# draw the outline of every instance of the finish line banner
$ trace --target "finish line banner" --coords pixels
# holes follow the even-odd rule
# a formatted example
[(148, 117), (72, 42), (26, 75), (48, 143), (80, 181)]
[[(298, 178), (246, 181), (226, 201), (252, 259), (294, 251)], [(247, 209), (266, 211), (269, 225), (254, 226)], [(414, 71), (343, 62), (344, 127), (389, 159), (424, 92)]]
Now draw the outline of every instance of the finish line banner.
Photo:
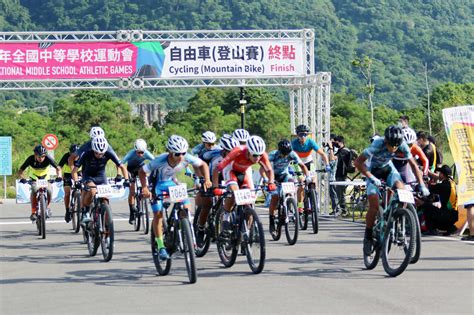
[(458, 204), (464, 205), (467, 204), (474, 204), (474, 106), (470, 105), (443, 109), (443, 118), (448, 139), (452, 155), (456, 165), (456, 169), (459, 177), (457, 192), (458, 196)]
[(0, 43), (0, 80), (50, 80), (73, 79), (102, 79), (138, 77), (173, 79), (181, 79), (214, 78), (219, 77), (230, 78), (290, 76), (305, 76), (305, 61), (304, 42), (296, 40), (229, 40), (195, 41), (139, 42), (130, 43), (114, 42), (43, 43)]

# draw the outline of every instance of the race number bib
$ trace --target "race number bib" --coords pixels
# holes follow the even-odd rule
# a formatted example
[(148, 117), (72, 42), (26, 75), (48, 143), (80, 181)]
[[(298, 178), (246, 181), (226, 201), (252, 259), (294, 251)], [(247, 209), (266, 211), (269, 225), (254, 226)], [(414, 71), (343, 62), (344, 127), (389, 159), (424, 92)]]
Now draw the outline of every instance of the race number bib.
[(39, 188), (47, 188), (48, 186), (48, 180), (44, 179), (37, 179), (36, 182), (36, 186)]
[(179, 184), (181, 185), (171, 186), (169, 187), (169, 191), (170, 201), (173, 202), (177, 202), (182, 201), (182, 200), (187, 198), (188, 197), (187, 188), (186, 184)]
[(111, 185), (98, 185), (96, 186), (97, 192), (97, 197), (102, 198), (110, 197), (110, 196), (114, 194), (114, 190)]
[(287, 194), (291, 194), (295, 193), (296, 190), (295, 185), (293, 182), (285, 182), (281, 183), (282, 190), (285, 195)]
[(409, 191), (404, 189), (397, 189), (398, 197), (400, 202), (414, 204), (415, 202), (412, 192)]
[(255, 196), (250, 189), (240, 189), (242, 190), (238, 190), (234, 191), (235, 203), (238, 205), (245, 205), (254, 203), (255, 199), (256, 199)]

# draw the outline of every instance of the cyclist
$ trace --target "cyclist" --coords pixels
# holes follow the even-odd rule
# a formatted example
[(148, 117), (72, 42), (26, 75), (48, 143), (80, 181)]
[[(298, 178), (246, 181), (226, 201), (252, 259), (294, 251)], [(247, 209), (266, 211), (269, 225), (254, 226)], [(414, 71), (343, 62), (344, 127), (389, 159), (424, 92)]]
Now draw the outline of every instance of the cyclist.
[(438, 158), (436, 147), (433, 143), (428, 140), (428, 136), (425, 132), (421, 131), (420, 130), (417, 134), (417, 142), (420, 148), (422, 149), (429, 161), (429, 171), (434, 172), (438, 163), (439, 163)]
[[(297, 126), (296, 129), (297, 138), (293, 139), (291, 143), (293, 150), (301, 159), (309, 171), (312, 162), (313, 162), (312, 154), (313, 150), (321, 156), (326, 166), (325, 168), (327, 172), (331, 172), (331, 167), (329, 163), (329, 159), (321, 147), (312, 139), (308, 137), (310, 133), (310, 128), (303, 124)], [(303, 212), (303, 201), (304, 189), (301, 185), (297, 190), (298, 210), (300, 213)]]
[[(407, 160), (420, 185), (419, 188), (423, 196), (429, 196), (429, 191), (422, 180), (422, 174), (418, 168), (416, 162), (411, 154), (408, 146), (404, 140), (403, 132), (401, 128), (397, 126), (390, 126), (385, 129), (384, 136), (375, 139), (369, 147), (365, 149), (355, 161), (355, 166), (367, 179), (367, 194), (369, 203), (369, 207), (366, 216), (366, 226), (363, 244), (364, 255), (370, 255), (373, 247), (373, 242), (372, 229), (374, 225), (379, 206), (379, 191), (378, 186), (381, 186), (381, 180), (386, 181), (388, 186), (394, 188), (403, 189), (404, 186), (400, 175), (392, 163), (392, 160), (396, 154)], [(365, 161), (370, 158), (370, 163), (368, 167), (365, 165)]]
[[(219, 145), (219, 149), (212, 150), (205, 153), (203, 157), (205, 161), (209, 161), (209, 168), (211, 177), (219, 162), (226, 157), (231, 150), (239, 145), (238, 141), (230, 135), (225, 134), (220, 138)], [(204, 226), (207, 219), (208, 215), (212, 202), (211, 197), (204, 197), (198, 194), (195, 200), (196, 204), (202, 207), (198, 220), (198, 227), (196, 232), (196, 236), (198, 241), (202, 241), (205, 231)], [(223, 179), (221, 173), (217, 172), (217, 178), (212, 178), (213, 184), (215, 181), (217, 187), (219, 181)]]
[(130, 150), (125, 156), (122, 161), (122, 164), (127, 164), (127, 170), (129, 174), (129, 177), (131, 180), (128, 199), (129, 207), (129, 224), (133, 224), (135, 217), (135, 212), (137, 211), (134, 206), (135, 202), (135, 182), (137, 179), (139, 170), (144, 164), (146, 159), (150, 161), (154, 159), (154, 155), (147, 150), (147, 144), (145, 140), (141, 139), (137, 139), (134, 145), (134, 149)]
[[(150, 198), (150, 192), (146, 184), (146, 177), (147, 173), (156, 172), (156, 177), (152, 183), (154, 196), (169, 192), (169, 187), (177, 185), (178, 182), (175, 175), (180, 171), (186, 168), (188, 164), (192, 165), (194, 170), (204, 175), (204, 185), (206, 189), (211, 187), (211, 183), (209, 177), (209, 170), (207, 165), (199, 158), (195, 157), (188, 153), (188, 142), (183, 137), (176, 135), (172, 135), (168, 140), (166, 146), (168, 152), (160, 155), (149, 163), (140, 168), (139, 177), (143, 188), (142, 191), (144, 198)], [(158, 249), (160, 259), (165, 260), (169, 258), (169, 254), (164, 246), (163, 237), (163, 227), (162, 223), (163, 217), (163, 204), (162, 200), (152, 200), (152, 209), (154, 215), (152, 225), (155, 236), (156, 245)], [(183, 205), (189, 210), (190, 202), (186, 199)]]
[(96, 192), (95, 185), (102, 185), (108, 183), (105, 171), (107, 162), (111, 159), (119, 170), (115, 181), (120, 181), (121, 177), (119, 171), (121, 171), (125, 178), (124, 187), (129, 186), (128, 178), (128, 174), (125, 167), (114, 152), (109, 151), (109, 145), (107, 140), (103, 136), (99, 136), (92, 139), (91, 144), (91, 149), (81, 154), (78, 160), (75, 161), (71, 174), (77, 188), (81, 187), (78, 181), (78, 170), (82, 165), (82, 180), (84, 184), (89, 189), (83, 189), (81, 193), (82, 225), (86, 225), (90, 220), (89, 212), (91, 203)]
[(79, 145), (73, 144), (69, 147), (69, 151), (64, 154), (60, 160), (59, 165), (62, 168), (63, 172), (64, 201), (65, 209), (65, 220), (68, 224), (71, 219), (70, 211), (69, 207), (70, 203), (70, 199), (72, 182), (71, 172), (71, 168), (68, 163), (68, 160), (71, 154), (75, 153), (79, 149)]
[(202, 143), (194, 147), (191, 151), (192, 154), (198, 156), (201, 160), (203, 157), (204, 153), (216, 149), (216, 147), (215, 143), (217, 139), (216, 140), (216, 136), (213, 132), (209, 131), (205, 131), (207, 132), (202, 133), (202, 138), (201, 136)]
[(247, 142), (250, 136), (248, 131), (244, 129), (236, 129), (232, 134), (233, 137), (238, 141), (239, 141), (240, 145), (245, 145)]
[[(416, 144), (416, 133), (413, 129), (409, 128), (403, 128), (402, 131), (404, 136), (404, 140), (407, 144), (410, 149), (411, 155), (423, 166), (422, 171), (423, 175), (428, 176), (428, 159), (421, 148)], [(408, 161), (402, 157), (401, 158), (401, 153), (397, 153), (393, 159), (393, 163), (395, 167), (401, 176), (404, 183), (409, 184), (416, 182), (416, 178), (411, 169), (408, 165)]]
[(74, 166), (74, 162), (79, 156), (85, 152), (90, 150), (91, 148), (91, 142), (93, 138), (98, 137), (105, 137), (105, 135), (104, 131), (101, 127), (95, 126), (94, 126), (90, 129), (89, 136), (90, 136), (90, 140), (81, 145), (76, 151), (71, 154), (68, 160), (68, 163), (71, 168), (71, 170)]
[[(293, 181), (293, 178), (290, 174), (288, 170), (290, 163), (297, 164), (302, 170), (305, 176), (307, 181), (311, 181), (311, 177), (309, 176), (309, 172), (307, 168), (298, 156), (292, 149), (290, 141), (286, 139), (282, 139), (278, 144), (278, 150), (271, 151), (269, 155), (269, 160), (272, 164), (275, 176), (275, 182), (286, 182)], [(271, 193), (272, 197), (269, 207), (270, 233), (273, 233), (274, 223), (274, 218), (275, 210), (277, 209), (279, 200), (279, 191), (274, 191), (276, 192)]]
[[(262, 138), (258, 136), (250, 136), (246, 146), (237, 146), (218, 164), (213, 173), (213, 179), (217, 178), (218, 172), (222, 172), (228, 189), (232, 191), (238, 190), (242, 186), (253, 190), (254, 187), (251, 175), (251, 165), (259, 163), (268, 178), (268, 191), (272, 191), (276, 190), (276, 186), (274, 183), (274, 173), (266, 152), (265, 153), (266, 145)], [(225, 212), (225, 222), (230, 223), (230, 213), (234, 204), (234, 197), (225, 200), (224, 206)], [(215, 189), (215, 194), (222, 194), (221, 189)], [(217, 186), (217, 182), (213, 182), (215, 188)]]
[[(30, 203), (31, 201), (31, 214), (30, 219), (35, 222), (36, 219), (36, 212), (37, 202), (36, 195), (38, 188), (35, 183), (36, 179), (49, 179), (49, 170), (50, 166), (54, 167), (56, 171), (56, 181), (61, 181), (61, 168), (56, 163), (53, 158), (48, 155), (46, 149), (41, 145), (36, 145), (33, 150), (34, 154), (29, 156), (20, 167), (18, 174), (21, 183), (25, 184), (27, 181), (24, 176), (24, 171), (30, 166), (32, 170), (30, 177), (33, 182), (31, 186)], [(51, 195), (51, 190), (47, 187), (47, 209), (46, 214), (48, 218), (52, 215), (50, 207)]]

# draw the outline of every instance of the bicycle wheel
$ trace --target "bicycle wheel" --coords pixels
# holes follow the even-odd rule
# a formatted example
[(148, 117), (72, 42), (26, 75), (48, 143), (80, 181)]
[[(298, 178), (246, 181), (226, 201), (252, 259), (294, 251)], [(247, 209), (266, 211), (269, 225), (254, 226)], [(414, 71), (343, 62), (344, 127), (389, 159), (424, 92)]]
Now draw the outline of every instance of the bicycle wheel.
[(141, 218), (142, 214), (141, 207), (141, 197), (137, 195), (135, 197), (135, 207), (133, 208), (137, 209), (137, 211), (133, 210), (134, 212), (135, 219), (133, 223), (134, 229), (136, 232), (140, 231), (141, 225)]
[[(159, 275), (166, 275), (169, 273), (171, 266), (172, 261), (171, 258), (166, 260), (160, 260), (156, 242), (155, 239), (155, 235), (154, 230), (152, 227), (150, 230), (150, 239), (152, 255), (155, 266), (156, 269)], [(165, 245), (165, 247), (168, 247), (166, 243), (167, 238), (166, 235), (168, 232), (166, 228), (166, 223), (164, 223), (163, 226), (163, 238)], [(165, 222), (165, 219), (163, 219), (163, 222)]]
[(149, 230), (150, 223), (149, 214), (149, 199), (145, 198), (141, 198), (141, 214), (140, 216), (141, 220), (141, 224), (143, 232), (144, 235), (148, 234)]
[(299, 214), (297, 210), (297, 205), (295, 199), (291, 197), (287, 199), (286, 203), (287, 213), (285, 220), (285, 232), (287, 240), (289, 245), (294, 245), (298, 239), (299, 227)]
[(373, 237), (374, 241), (370, 255), (365, 255), (365, 253), (363, 254), (365, 267), (369, 270), (370, 270), (374, 269), (377, 265), (379, 261), (381, 252), (380, 234), (379, 217), (379, 213), (381, 212), (378, 212), (377, 216), (373, 230)]
[(231, 267), (235, 263), (237, 255), (237, 248), (236, 243), (232, 238), (232, 230), (224, 230), (223, 226), (224, 220), (224, 214), (225, 210), (221, 207), (216, 214), (216, 232), (217, 236), (216, 240), (216, 244), (219, 256), (221, 261), (225, 267)]
[(278, 241), (280, 239), (282, 230), (282, 223), (284, 222), (280, 222), (281, 216), (281, 209), (282, 205), (279, 205), (277, 213), (277, 215), (274, 219), (274, 222), (273, 227), (270, 223), (269, 226), (269, 228), (271, 236), (274, 241)]
[(71, 212), (72, 210), (71, 216), (72, 220), (72, 226), (74, 233), (78, 233), (80, 230), (81, 209), (80, 204), (80, 193), (78, 190), (73, 196), (73, 207), (71, 207)]
[[(89, 256), (95, 256), (100, 245), (99, 230), (98, 222), (92, 221), (94, 222), (90, 222), (88, 226), (87, 225), (85, 229), (83, 229), (83, 233), (84, 239), (87, 245)], [(92, 213), (93, 216), (95, 216), (95, 209)]]
[(319, 205), (317, 203), (318, 201), (316, 191), (313, 189), (309, 189), (308, 194), (308, 205), (309, 203), (311, 209), (311, 213), (312, 229), (314, 234), (317, 234), (319, 229), (318, 210)]
[(40, 209), (39, 214), (40, 212), (40, 217), (36, 219), (40, 221), (40, 228), (41, 238), (44, 239), (46, 238), (46, 217), (47, 213), (46, 202), (46, 197), (43, 195), (40, 196), (39, 205)]
[(253, 273), (256, 274), (261, 273), (264, 267), (266, 254), (265, 247), (265, 240), (263, 226), (257, 214), (253, 208), (249, 206), (244, 208), (243, 215), (243, 223), (244, 229), (243, 238), (243, 242), (248, 263)]
[(415, 243), (415, 247), (412, 253), (412, 255), (410, 259), (410, 264), (415, 264), (419, 260), (421, 253), (421, 230), (418, 215), (415, 208), (410, 204), (408, 204), (408, 208), (410, 211), (415, 221), (415, 226), (416, 232), (415, 234), (416, 238)]
[(114, 246), (114, 227), (111, 209), (107, 202), (103, 201), (101, 205), (100, 216), (101, 220), (100, 221), (101, 224), (100, 229), (100, 238), (101, 248), (104, 260), (106, 263), (112, 259)]
[(191, 283), (195, 283), (197, 280), (197, 273), (195, 259), (193, 244), (193, 240), (192, 236), (190, 223), (187, 218), (181, 218), (180, 221), (180, 230), (182, 243), (180, 247), (181, 247), (181, 251), (184, 255), (189, 281)]
[(195, 234), (196, 244), (195, 253), (196, 257), (203, 257), (207, 252), (209, 248), (210, 244), (210, 237), (208, 229), (206, 229), (203, 237), (201, 241), (199, 237), (198, 236), (198, 223), (202, 208), (198, 205), (195, 210), (195, 213), (193, 221), (193, 229)]
[(383, 246), (382, 259), (384, 269), (390, 276), (395, 277), (401, 274), (407, 267), (410, 261), (411, 255), (415, 245), (416, 232), (414, 218), (409, 210), (403, 208), (399, 208), (393, 211), (392, 216), (387, 223)]

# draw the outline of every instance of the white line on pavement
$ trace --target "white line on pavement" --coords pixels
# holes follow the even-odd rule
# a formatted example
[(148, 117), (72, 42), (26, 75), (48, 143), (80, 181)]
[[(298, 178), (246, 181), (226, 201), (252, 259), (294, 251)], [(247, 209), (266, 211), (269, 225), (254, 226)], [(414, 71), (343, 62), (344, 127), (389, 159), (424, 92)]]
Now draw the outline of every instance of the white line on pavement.
[[(34, 224), (30, 221), (16, 221), (12, 222), (0, 222), (0, 225), (29, 225)], [(64, 220), (59, 220), (49, 221), (48, 219), (47, 224), (51, 224), (66, 223)], [(115, 221), (128, 221), (128, 218), (116, 218), (112, 220)], [(67, 224), (69, 224), (68, 222)]]

